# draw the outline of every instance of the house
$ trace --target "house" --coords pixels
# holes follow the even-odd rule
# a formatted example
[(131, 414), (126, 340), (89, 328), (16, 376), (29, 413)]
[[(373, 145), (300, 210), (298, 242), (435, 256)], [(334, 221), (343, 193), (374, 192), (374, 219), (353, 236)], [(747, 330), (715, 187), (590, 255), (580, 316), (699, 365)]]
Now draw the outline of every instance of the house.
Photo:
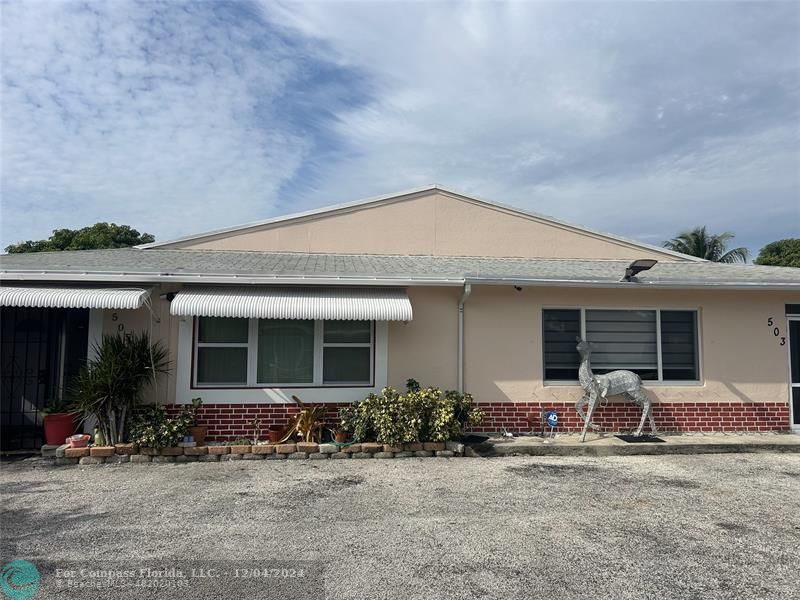
[[(337, 408), (389, 385), (402, 388), (407, 380), (470, 392), (487, 413), (482, 430), (529, 430), (543, 410), (558, 409), (562, 431), (580, 428), (573, 404), (583, 395), (577, 380), (576, 336), (592, 341), (594, 372), (625, 368), (639, 373), (654, 400), (655, 420), (661, 431), (774, 431), (800, 427), (800, 269), (717, 264), (460, 194), (435, 185), (412, 191), (233, 227), (129, 249), (9, 255), (0, 256), (2, 323), (2, 439), (17, 445), (36, 444), (38, 412), (46, 400), (63, 393), (64, 385), (103, 334), (145, 329), (168, 347), (174, 367), (170, 375), (159, 380), (152, 393), (158, 402), (180, 406), (200, 395), (211, 439), (224, 440), (252, 432), (247, 424), (257, 415), (266, 425), (283, 422), (295, 410), (291, 395)], [(632, 428), (638, 421), (638, 409), (628, 403), (612, 402), (600, 410), (598, 422), (610, 430)], [(625, 272), (633, 262), (647, 270)]]

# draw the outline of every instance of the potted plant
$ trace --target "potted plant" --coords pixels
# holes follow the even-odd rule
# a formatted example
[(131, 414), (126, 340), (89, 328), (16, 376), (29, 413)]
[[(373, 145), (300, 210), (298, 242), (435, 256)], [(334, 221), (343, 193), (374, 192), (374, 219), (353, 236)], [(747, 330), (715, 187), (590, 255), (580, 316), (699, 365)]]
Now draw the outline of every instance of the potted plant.
[(253, 445), (258, 445), (260, 441), (261, 437), (262, 429), (262, 423), (260, 419), (257, 418), (250, 422), (250, 426), (254, 429)]
[(337, 427), (335, 431), (335, 443), (346, 443), (348, 440), (348, 432), (341, 427)]
[(43, 421), (43, 425), (46, 444), (51, 445), (60, 445), (64, 444), (66, 439), (74, 433), (76, 428), (76, 419), (74, 407), (70, 402), (59, 400), (53, 400), (46, 405), (41, 411), (44, 416)]
[(285, 426), (277, 425), (271, 425), (268, 432), (269, 440), (270, 444), (276, 444), (280, 442), (284, 434)]
[(197, 420), (198, 412), (203, 403), (201, 397), (191, 399), (192, 404), (189, 410), (191, 417), (191, 424), (188, 430), (197, 446), (204, 446), (208, 431), (208, 426), (204, 425), (198, 425)]

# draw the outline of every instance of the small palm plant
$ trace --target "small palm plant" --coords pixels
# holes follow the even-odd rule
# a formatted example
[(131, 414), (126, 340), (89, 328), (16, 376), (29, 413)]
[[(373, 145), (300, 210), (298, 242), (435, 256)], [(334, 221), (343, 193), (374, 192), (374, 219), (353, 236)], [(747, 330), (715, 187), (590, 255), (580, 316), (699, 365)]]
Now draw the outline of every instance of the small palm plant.
[(95, 357), (84, 364), (69, 393), (75, 401), (76, 410), (83, 419), (94, 418), (107, 443), (111, 445), (125, 441), (128, 419), (136, 406), (140, 404), (145, 387), (156, 379), (157, 374), (169, 372), (168, 352), (160, 342), (151, 344), (146, 332), (123, 335), (104, 335), (100, 344), (95, 346)]
[(735, 237), (734, 233), (726, 232), (714, 235), (707, 232), (706, 227), (702, 226), (689, 231), (680, 232), (676, 237), (664, 242), (663, 246), (667, 249), (714, 262), (725, 263), (745, 263), (750, 255), (746, 247), (740, 247), (728, 250), (727, 246), (729, 241)]

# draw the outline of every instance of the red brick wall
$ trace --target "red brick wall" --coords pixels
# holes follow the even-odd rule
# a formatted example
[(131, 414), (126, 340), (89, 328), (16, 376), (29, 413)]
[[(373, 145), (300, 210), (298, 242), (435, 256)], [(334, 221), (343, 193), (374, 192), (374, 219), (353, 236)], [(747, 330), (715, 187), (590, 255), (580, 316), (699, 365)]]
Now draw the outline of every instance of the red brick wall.
[[(665, 432), (760, 431), (781, 431), (789, 429), (789, 406), (785, 403), (725, 403), (684, 402), (680, 403), (662, 403), (653, 405), (653, 414), (658, 431)], [(474, 429), (485, 432), (492, 432), (504, 427), (514, 432), (529, 431), (528, 416), (532, 414), (537, 423), (536, 428), (541, 429), (541, 412), (554, 409), (558, 412), (559, 422), (558, 431), (580, 431), (583, 425), (574, 408), (574, 403), (558, 402), (547, 403), (531, 402), (527, 403), (479, 403), (486, 416), (483, 424)], [(591, 420), (605, 431), (619, 431), (636, 429), (642, 414), (637, 406), (629, 403), (608, 403), (597, 411)], [(649, 423), (645, 423), (645, 432), (649, 432)]]
[[(256, 418), (261, 421), (261, 439), (267, 439), (269, 427), (273, 425), (285, 425), (292, 416), (298, 414), (298, 407), (293, 404), (211, 404), (202, 406), (199, 410), (198, 419), (198, 425), (207, 425), (209, 428), (207, 440), (212, 441), (227, 441), (242, 437), (253, 438), (254, 430), (250, 423)], [(327, 404), (326, 421), (331, 424), (338, 424), (338, 408), (347, 404)], [(174, 415), (184, 408), (182, 405), (167, 405), (168, 414)]]
[[(786, 403), (761, 403), (757, 404), (685, 402), (654, 404), (653, 411), (657, 428), (661, 432), (765, 431), (783, 431), (789, 429), (789, 409)], [(294, 404), (218, 404), (203, 406), (200, 410), (198, 422), (209, 427), (208, 441), (224, 441), (253, 436), (255, 432), (250, 424), (256, 417), (261, 420), (262, 439), (266, 439), (270, 425), (284, 425), (298, 410)], [(582, 424), (574, 409), (574, 403), (559, 402), (545, 403), (538, 402), (516, 403), (477, 403), (484, 410), (486, 417), (483, 424), (473, 430), (480, 432), (495, 432), (504, 427), (513, 432), (530, 431), (528, 416), (533, 415), (536, 431), (541, 429), (541, 411), (556, 409), (559, 416), (558, 432), (579, 432)], [(635, 405), (624, 403), (609, 403), (594, 414), (593, 421), (605, 431), (618, 431), (631, 430), (638, 426), (641, 413)], [(327, 404), (326, 421), (332, 425), (338, 423), (338, 409), (346, 404)], [(183, 406), (171, 405), (167, 407), (169, 414), (177, 414)], [(645, 423), (645, 432), (649, 432), (649, 424)]]

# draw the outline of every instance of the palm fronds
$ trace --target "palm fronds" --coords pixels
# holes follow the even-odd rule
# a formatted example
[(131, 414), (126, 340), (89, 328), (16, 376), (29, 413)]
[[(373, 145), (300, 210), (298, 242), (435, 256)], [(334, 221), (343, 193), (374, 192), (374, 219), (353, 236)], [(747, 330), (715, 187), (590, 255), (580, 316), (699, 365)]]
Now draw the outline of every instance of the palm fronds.
[(724, 232), (720, 234), (709, 234), (705, 226), (701, 226), (689, 231), (682, 232), (670, 240), (664, 242), (663, 246), (667, 249), (714, 262), (725, 263), (745, 263), (749, 257), (748, 248), (740, 247), (728, 250), (727, 245), (735, 236), (729, 232)]

